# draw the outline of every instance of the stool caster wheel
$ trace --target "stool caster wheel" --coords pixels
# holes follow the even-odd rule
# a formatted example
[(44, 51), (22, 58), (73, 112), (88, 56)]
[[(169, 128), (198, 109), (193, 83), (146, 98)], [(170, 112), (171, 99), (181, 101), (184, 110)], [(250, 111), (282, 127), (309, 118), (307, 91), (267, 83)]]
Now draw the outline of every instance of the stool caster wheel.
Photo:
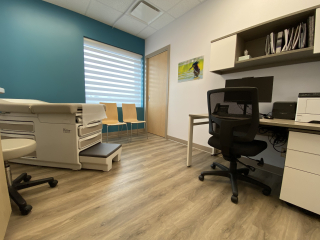
[(58, 182), (57, 180), (53, 180), (52, 182), (49, 182), (50, 187), (53, 188), (57, 186)]
[(204, 181), (204, 176), (203, 175), (199, 175), (199, 177), (198, 177), (200, 181)]
[(238, 203), (238, 197), (233, 195), (232, 194), (231, 201), (236, 204)]
[(25, 182), (29, 182), (31, 180), (31, 176), (29, 175), (28, 175), (22, 180)]
[(263, 189), (262, 193), (266, 196), (269, 196), (271, 193), (271, 189)]
[(211, 167), (212, 169), (216, 169), (216, 165), (212, 164)]
[(31, 212), (32, 208), (32, 206), (31, 205), (27, 205), (25, 206), (21, 208), (20, 207), (20, 211), (22, 215), (27, 215)]

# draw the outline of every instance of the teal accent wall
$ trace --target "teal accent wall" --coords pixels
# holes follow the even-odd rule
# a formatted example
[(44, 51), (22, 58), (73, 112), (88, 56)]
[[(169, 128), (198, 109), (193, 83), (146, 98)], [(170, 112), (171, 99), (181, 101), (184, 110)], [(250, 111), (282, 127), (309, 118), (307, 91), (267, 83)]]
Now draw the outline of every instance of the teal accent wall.
[[(83, 38), (86, 37), (145, 56), (145, 41), (142, 39), (82, 15), (40, 0), (0, 0), (0, 87), (4, 88), (6, 92), (0, 98), (34, 99), (58, 103), (85, 103)], [(137, 108), (138, 120), (144, 120), (144, 108)], [(120, 107), (120, 114), (122, 119), (122, 112)]]

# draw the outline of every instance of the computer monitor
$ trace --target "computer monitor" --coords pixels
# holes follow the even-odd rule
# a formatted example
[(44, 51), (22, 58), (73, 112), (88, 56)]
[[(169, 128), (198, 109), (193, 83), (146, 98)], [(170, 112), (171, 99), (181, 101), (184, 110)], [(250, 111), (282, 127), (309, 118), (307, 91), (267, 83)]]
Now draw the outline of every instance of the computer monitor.
[[(226, 80), (225, 88), (226, 87), (256, 87), (258, 90), (258, 101), (261, 102), (272, 102), (273, 80), (274, 76), (270, 76), (266, 77), (260, 77), (256, 78), (252, 77), (248, 78), (236, 79)], [(238, 100), (243, 98), (243, 97), (235, 95), (235, 94), (226, 93), (225, 96), (225, 102), (235, 102), (242, 103)]]

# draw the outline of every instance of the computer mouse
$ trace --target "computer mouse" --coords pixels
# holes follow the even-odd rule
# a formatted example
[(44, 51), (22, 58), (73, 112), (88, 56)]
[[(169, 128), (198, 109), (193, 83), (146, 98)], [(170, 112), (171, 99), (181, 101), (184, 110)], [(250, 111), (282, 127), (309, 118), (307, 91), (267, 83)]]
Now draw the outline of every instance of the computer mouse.
[(265, 119), (275, 119), (270, 115), (266, 115), (268, 116), (264, 116)]

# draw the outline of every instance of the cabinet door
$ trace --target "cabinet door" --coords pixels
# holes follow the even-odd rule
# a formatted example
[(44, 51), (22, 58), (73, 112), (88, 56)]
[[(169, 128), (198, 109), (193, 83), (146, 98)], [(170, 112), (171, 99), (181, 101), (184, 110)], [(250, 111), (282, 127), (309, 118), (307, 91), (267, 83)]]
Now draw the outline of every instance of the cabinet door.
[(234, 67), (235, 61), (236, 49), (237, 39), (237, 35), (234, 35), (217, 41), (212, 43), (211, 44), (210, 66), (210, 71), (217, 71)]
[(315, 31), (314, 35), (315, 33), (314, 44), (314, 53), (320, 53), (320, 9), (319, 7), (316, 11), (315, 22)]
[(9, 220), (11, 213), (11, 206), (7, 187), (7, 183), (5, 173), (3, 157), (2, 152), (1, 139), (0, 142), (0, 217), (1, 221), (0, 228), (0, 239), (3, 239), (5, 235), (6, 230)]

